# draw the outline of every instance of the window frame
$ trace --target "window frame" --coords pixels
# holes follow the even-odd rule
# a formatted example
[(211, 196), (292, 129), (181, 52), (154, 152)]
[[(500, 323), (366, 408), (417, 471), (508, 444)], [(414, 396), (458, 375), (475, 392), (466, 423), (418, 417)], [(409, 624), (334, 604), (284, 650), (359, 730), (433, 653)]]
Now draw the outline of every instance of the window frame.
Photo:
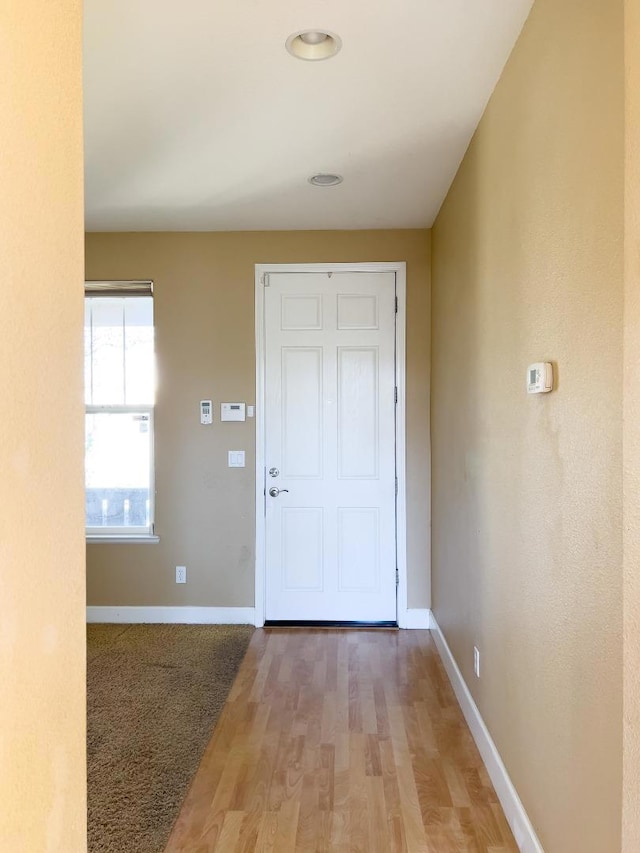
[[(85, 524), (85, 538), (88, 543), (111, 542), (131, 543), (140, 542), (156, 543), (160, 541), (155, 531), (155, 404), (155, 399), (153, 403), (133, 404), (105, 404), (95, 405), (85, 403), (85, 424), (87, 415), (96, 414), (141, 414), (148, 415), (149, 421), (149, 526), (93, 526)], [(85, 281), (84, 299), (109, 297), (120, 298), (153, 297), (153, 281)], [(154, 363), (155, 361), (155, 304), (153, 315)]]

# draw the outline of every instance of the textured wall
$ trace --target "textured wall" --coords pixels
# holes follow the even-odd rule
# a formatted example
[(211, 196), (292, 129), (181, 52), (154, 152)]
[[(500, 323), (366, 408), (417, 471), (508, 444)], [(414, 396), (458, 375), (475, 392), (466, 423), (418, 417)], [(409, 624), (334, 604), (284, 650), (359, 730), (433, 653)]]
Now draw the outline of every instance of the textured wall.
[[(433, 606), (437, 617), (547, 853), (615, 853), (620, 847), (622, 700), (621, 454), (623, 265), (623, 17), (621, 0), (537, 0), (433, 229), (432, 451), (433, 455)], [(527, 364), (544, 360), (554, 362), (558, 386), (553, 394), (528, 398), (524, 390)], [(474, 643), (481, 651), (482, 679), (475, 679), (472, 667)]]
[(626, 118), (625, 292), (624, 411), (623, 443), (624, 453), (624, 722), (623, 853), (636, 853), (640, 848), (640, 576), (638, 570), (640, 563), (640, 252), (640, 40), (640, 0), (625, 0)]
[(79, 0), (19, 0), (0, 3), (0, 320), (0, 386), (3, 395), (0, 440), (0, 850), (10, 853), (79, 853), (86, 848), (85, 746), (85, 632), (82, 382), (83, 191), (82, 180), (81, 7)]
[[(212, 428), (200, 427), (197, 408), (199, 399), (255, 401), (254, 264), (407, 260), (407, 352), (408, 590), (410, 607), (430, 606), (429, 476), (429, 380), (430, 240), (428, 231), (317, 232), (87, 234), (87, 278), (150, 278), (154, 279), (159, 383), (156, 417), (156, 519), (160, 545), (88, 545), (88, 603), (92, 605), (163, 605), (252, 606), (254, 601), (255, 483), (255, 420), (240, 424), (220, 424), (218, 408)], [(245, 470), (227, 468), (227, 449), (247, 449)], [(188, 584), (175, 586), (175, 567), (178, 563), (188, 566)]]

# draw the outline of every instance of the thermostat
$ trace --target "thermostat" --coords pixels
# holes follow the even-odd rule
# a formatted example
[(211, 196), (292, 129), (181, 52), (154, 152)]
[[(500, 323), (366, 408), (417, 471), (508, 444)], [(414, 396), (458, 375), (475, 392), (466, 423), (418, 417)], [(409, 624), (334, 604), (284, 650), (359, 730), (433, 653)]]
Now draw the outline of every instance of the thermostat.
[(529, 366), (527, 373), (527, 394), (547, 393), (553, 390), (553, 369), (551, 363), (536, 363)]
[(246, 408), (245, 403), (221, 403), (221, 421), (227, 421), (244, 422), (246, 418), (245, 416)]
[(213, 417), (212, 412), (212, 400), (200, 400), (200, 423), (203, 425), (208, 425), (212, 424)]

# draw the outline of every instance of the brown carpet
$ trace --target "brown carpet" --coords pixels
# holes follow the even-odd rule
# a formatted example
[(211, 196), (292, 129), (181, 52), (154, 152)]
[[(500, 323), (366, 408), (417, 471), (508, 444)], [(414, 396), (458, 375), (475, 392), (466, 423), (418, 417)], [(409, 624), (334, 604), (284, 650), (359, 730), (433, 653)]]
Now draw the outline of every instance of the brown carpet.
[(187, 790), (243, 658), (254, 629), (248, 626), (152, 625), (88, 625), (87, 630), (88, 683), (88, 853), (162, 853)]

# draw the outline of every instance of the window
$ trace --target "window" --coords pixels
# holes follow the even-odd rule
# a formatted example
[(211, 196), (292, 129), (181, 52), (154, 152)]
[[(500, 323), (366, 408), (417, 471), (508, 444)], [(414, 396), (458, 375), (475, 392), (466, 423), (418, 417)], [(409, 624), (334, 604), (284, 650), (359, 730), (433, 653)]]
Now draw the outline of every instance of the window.
[(88, 537), (147, 537), (153, 535), (154, 517), (154, 481), (153, 448), (155, 383), (152, 282), (88, 282), (85, 287), (85, 482), (86, 528)]

